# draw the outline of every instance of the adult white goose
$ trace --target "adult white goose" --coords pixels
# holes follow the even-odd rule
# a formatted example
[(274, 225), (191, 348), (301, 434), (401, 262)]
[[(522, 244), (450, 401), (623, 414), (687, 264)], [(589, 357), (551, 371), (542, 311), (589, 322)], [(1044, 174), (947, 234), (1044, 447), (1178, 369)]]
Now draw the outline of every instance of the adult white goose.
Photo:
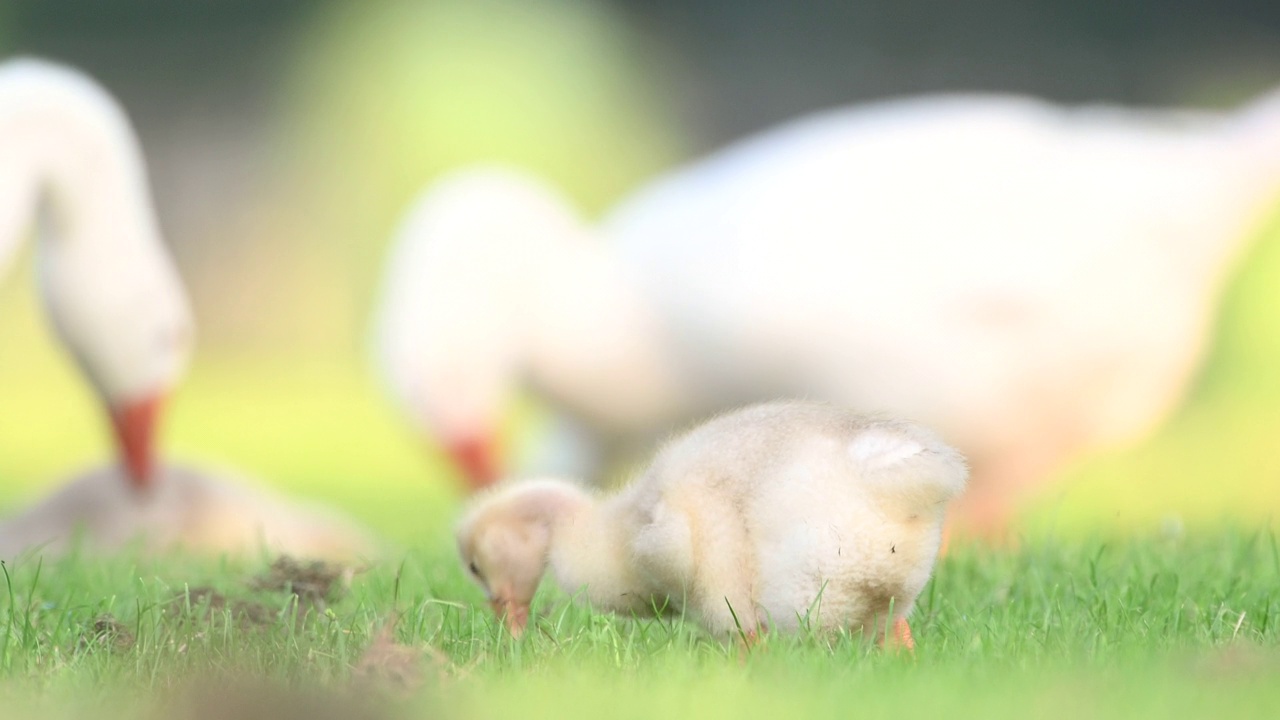
[(0, 63), (0, 270), (14, 251), (35, 209), (39, 208), (38, 264), (43, 301), (57, 334), (72, 354), (108, 409), (123, 464), (132, 483), (142, 491), (152, 481), (154, 429), (161, 403), (185, 370), (192, 341), (192, 319), (183, 287), (158, 232), (141, 152), (126, 117), (114, 100), (94, 82), (75, 71), (37, 60), (21, 59)]
[[(475, 488), (485, 486), (502, 474), (496, 432), (511, 392), (523, 377), (547, 387), (555, 401), (610, 432), (613, 440), (642, 436), (700, 408), (678, 386), (671, 348), (655, 306), (640, 293), (638, 283), (555, 192), (534, 179), (509, 170), (491, 167), (458, 173), (441, 181), (428, 190), (407, 216), (387, 264), (375, 345), (393, 395), (422, 428), (433, 433), (465, 471), (465, 477)], [(594, 452), (590, 442), (573, 443), (570, 464), (576, 464), (578, 452)], [(565, 418), (560, 439), (571, 440), (575, 427)]]
[(34, 546), (61, 550), (73, 534), (84, 531), (94, 550), (113, 550), (143, 534), (150, 547), (186, 545), (193, 549), (221, 551), (261, 547), (264, 538), (271, 549), (326, 554), (349, 553), (369, 547), (365, 534), (324, 514), (297, 510), (271, 496), (242, 488), (220, 477), (183, 468), (157, 467), (153, 445), (155, 427), (164, 397), (184, 373), (192, 343), (192, 318), (182, 284), (158, 231), (140, 148), (123, 111), (104, 89), (79, 72), (43, 61), (20, 59), (0, 63), (0, 271), (4, 268), (38, 207), (38, 265), (44, 302), (55, 329), (106, 406), (117, 441), (122, 468), (86, 473), (38, 504), (0, 522), (0, 556), (11, 557)]
[(494, 438), (510, 389), (525, 381), (585, 428), (588, 448), (652, 437), (684, 418), (756, 399), (797, 394), (906, 417), (936, 428), (972, 460), (973, 487), (960, 505), (962, 522), (985, 532), (999, 532), (1023, 489), (1075, 454), (1148, 431), (1173, 405), (1199, 360), (1215, 302), (1232, 262), (1280, 191), (1280, 99), (1274, 96), (1230, 114), (1137, 111), (1101, 107), (1070, 109), (1017, 97), (951, 96), (892, 102), (820, 114), (763, 134), (660, 178), (619, 205), (603, 222), (601, 243), (570, 206), (534, 178), (486, 168), (460, 172), (429, 187), (407, 218), (391, 257), (379, 321), (379, 357), (395, 393), (424, 427), (442, 440), (472, 476), (482, 481), (495, 475)]

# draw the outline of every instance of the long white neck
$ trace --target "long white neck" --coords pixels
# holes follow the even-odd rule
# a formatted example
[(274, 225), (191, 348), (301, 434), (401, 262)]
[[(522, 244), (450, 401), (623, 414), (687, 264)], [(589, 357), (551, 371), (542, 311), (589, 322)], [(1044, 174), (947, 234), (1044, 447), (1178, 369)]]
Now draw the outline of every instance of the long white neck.
[(1234, 130), (1240, 138), (1240, 143), (1247, 157), (1251, 158), (1261, 212), (1268, 215), (1280, 207), (1280, 87), (1268, 93), (1246, 106), (1237, 116), (1234, 123)]
[(627, 547), (630, 528), (620, 513), (621, 506), (615, 501), (590, 499), (559, 512), (553, 523), (549, 564), (556, 581), (565, 592), (572, 594), (585, 590), (586, 599), (597, 608), (618, 612), (644, 612), (649, 609), (650, 599), (645, 591), (644, 583), (637, 577)]
[(526, 348), (526, 370), (536, 388), (599, 429), (632, 430), (661, 425), (682, 407), (688, 395), (677, 380), (680, 376), (671, 342), (656, 305), (643, 296), (637, 283), (601, 238), (587, 235), (534, 254), (536, 266), (527, 276), (534, 285), (531, 294), (536, 306)]
[[(94, 227), (124, 227), (143, 230), (131, 237), (157, 239), (141, 151), (125, 117), (117, 104), (89, 79), (65, 68), (34, 60), (15, 60), (0, 65), (0, 271), (15, 251), (40, 202), (51, 240), (71, 242), (96, 235), (81, 230)], [(123, 248), (100, 248), (105, 257), (106, 252), (119, 253)]]
[(1265, 94), (1243, 107), (1230, 122), (1231, 129), (1240, 137), (1242, 145), (1247, 148), (1264, 183), (1273, 191), (1280, 189), (1280, 87)]
[(1240, 257), (1280, 207), (1280, 90), (1274, 90), (1226, 117), (1216, 128), (1230, 158), (1234, 182), (1220, 201), (1224, 206), (1232, 209), (1230, 213), (1212, 219), (1214, 227), (1203, 229), (1197, 236), (1205, 240), (1199, 248), (1185, 255), (1194, 265), (1189, 272), (1200, 277), (1208, 283), (1208, 291), (1215, 294), (1221, 291)]

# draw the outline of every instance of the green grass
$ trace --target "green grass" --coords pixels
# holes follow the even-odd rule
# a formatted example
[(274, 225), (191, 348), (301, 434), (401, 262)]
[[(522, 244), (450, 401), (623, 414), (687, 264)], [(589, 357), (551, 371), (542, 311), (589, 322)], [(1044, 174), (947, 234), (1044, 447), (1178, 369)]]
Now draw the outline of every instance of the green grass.
[[(165, 559), (22, 561), (8, 566), (0, 594), (0, 690), (24, 703), (72, 714), (89, 705), (131, 715), (194, 682), (220, 676), (268, 678), (296, 687), (345, 687), (375, 633), (398, 612), (397, 641), (431, 654), (422, 664), (427, 683), (394, 707), (408, 715), (459, 717), (745, 717), (952, 715), (994, 717), (1142, 717), (1267, 716), (1280, 700), (1280, 548), (1276, 533), (1224, 531), (1212, 534), (1106, 541), (1036, 542), (1017, 550), (992, 552), (962, 546), (943, 561), (912, 619), (919, 647), (914, 656), (885, 653), (854, 636), (775, 638), (748, 657), (681, 620), (636, 620), (597, 614), (544, 587), (531, 631), (517, 641), (502, 631), (462, 575), (444, 537), (370, 568), (323, 608), (297, 601), (288, 592), (251, 590), (249, 579), (263, 570), (265, 559), (232, 562)], [(132, 640), (95, 639), (95, 622), (109, 614)], [(212, 586), (233, 600), (211, 612), (201, 586)], [(258, 608), (255, 620), (244, 620), (230, 608), (237, 599)]]
[[(1280, 703), (1280, 554), (1274, 532), (1248, 532), (1280, 517), (1276, 437), (1280, 430), (1280, 326), (1274, 321), (1280, 286), (1280, 221), (1251, 255), (1229, 294), (1207, 368), (1188, 401), (1153, 439), (1081, 462), (1060, 485), (1047, 485), (1030, 514), (1031, 538), (1020, 551), (989, 552), (960, 548), (942, 563), (914, 618), (919, 649), (914, 659), (882, 653), (851, 638), (777, 639), (742, 663), (738, 651), (681, 622), (636, 622), (591, 613), (544, 592), (535, 631), (515, 642), (497, 627), (458, 570), (447, 534), (457, 506), (442, 462), (396, 418), (354, 354), (289, 351), (273, 357), (204, 351), (172, 404), (164, 444), (174, 455), (236, 467), (293, 493), (323, 498), (363, 520), (405, 547), (356, 578), (349, 592), (322, 610), (295, 607), (288, 594), (253, 592), (244, 585), (267, 561), (121, 558), (10, 564), (0, 593), (0, 717), (136, 716), (197, 682), (224, 675), (270, 678), (293, 685), (344, 688), (374, 634), (396, 612), (398, 641), (444, 659), (426, 666), (430, 681), (401, 709), (413, 716), (511, 719), (528, 716), (598, 717), (961, 716), (985, 717), (1272, 717)], [(0, 505), (13, 509), (83, 465), (109, 456), (101, 416), (70, 363), (50, 341), (25, 279), (0, 291)], [(203, 585), (255, 604), (267, 621), (248, 625), (187, 599)], [(95, 621), (109, 613), (135, 640), (127, 646), (91, 641)]]
[[(460, 576), (447, 534), (457, 503), (448, 486), (449, 471), (386, 405), (358, 354), (358, 338), (342, 337), (319, 349), (303, 343), (281, 322), (281, 348), (264, 355), (205, 345), (172, 404), (164, 447), (174, 455), (241, 469), (291, 492), (328, 500), (408, 548), (372, 566), (324, 610), (297, 606), (286, 592), (254, 592), (245, 586), (267, 560), (203, 561), (190, 558), (30, 561), (6, 565), (0, 595), (0, 717), (138, 715), (191, 683), (223, 675), (269, 678), (296, 685), (344, 688), (375, 632), (398, 612), (398, 641), (443, 658), (426, 666), (431, 681), (406, 703), (414, 715), (472, 718), (577, 717), (975, 716), (980, 717), (1273, 717), (1280, 706), (1280, 559), (1275, 532), (1249, 531), (1280, 521), (1280, 373), (1280, 214), (1244, 261), (1228, 292), (1205, 369), (1186, 402), (1154, 438), (1082, 461), (1058, 484), (1046, 484), (1029, 514), (1030, 540), (1017, 551), (985, 552), (962, 547), (943, 561), (914, 618), (919, 650), (913, 658), (884, 654), (849, 637), (777, 639), (741, 663), (738, 651), (681, 622), (637, 622), (594, 614), (549, 591), (542, 595), (535, 631), (515, 642), (480, 608), (480, 595)], [(0, 507), (14, 509), (86, 464), (109, 456), (100, 413), (69, 361), (51, 341), (35, 304), (27, 260), (0, 293)], [(258, 609), (259, 621), (246, 625), (221, 609), (211, 613), (189, 589), (209, 586)], [(134, 638), (129, 644), (92, 641), (95, 621), (108, 614)], [(333, 277), (315, 287), (346, 287)]]

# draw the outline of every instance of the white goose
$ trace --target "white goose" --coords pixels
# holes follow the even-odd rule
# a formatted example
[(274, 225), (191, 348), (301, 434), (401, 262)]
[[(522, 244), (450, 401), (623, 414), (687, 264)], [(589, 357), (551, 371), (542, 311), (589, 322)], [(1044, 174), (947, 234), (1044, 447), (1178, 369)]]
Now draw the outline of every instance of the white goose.
[(260, 546), (265, 537), (274, 549), (331, 553), (335, 547), (367, 548), (364, 535), (325, 516), (297, 513), (272, 497), (237, 488), (210, 474), (157, 466), (153, 444), (161, 404), (185, 371), (192, 342), (192, 318), (183, 286), (158, 231), (140, 148), (124, 112), (105, 90), (79, 72), (40, 60), (20, 59), (0, 63), (0, 270), (4, 270), (38, 207), (38, 262), (43, 300), (59, 339), (70, 351), (108, 410), (119, 450), (121, 468), (88, 473), (34, 507), (0, 523), (0, 556), (11, 557), (31, 547), (61, 548), (76, 532), (84, 532), (94, 550), (111, 550), (142, 534), (153, 547), (186, 544), (201, 550), (238, 550)]
[(154, 429), (162, 400), (185, 372), (192, 341), (192, 319), (182, 283), (160, 238), (151, 201), (142, 155), (127, 119), (113, 99), (90, 79), (72, 70), (36, 60), (21, 59), (0, 63), (0, 269), (13, 253), (36, 207), (40, 209), (38, 256), (42, 296), (57, 335), (68, 348), (107, 407), (116, 435), (122, 462), (136, 488), (144, 489), (152, 482)]
[(524, 381), (565, 412), (593, 450), (651, 438), (682, 419), (755, 399), (797, 394), (915, 419), (936, 428), (973, 461), (973, 486), (960, 505), (962, 522), (983, 532), (1000, 532), (1025, 487), (1082, 451), (1133, 438), (1152, 427), (1175, 404), (1202, 354), (1207, 330), (1224, 279), (1256, 225), (1280, 194), (1280, 98), (1273, 96), (1232, 114), (1147, 112), (1108, 108), (1069, 109), (1015, 97), (956, 96), (900, 101), (819, 114), (750, 139), (652, 182), (604, 218), (600, 243), (570, 205), (532, 178), (486, 168), (457, 173), (430, 186), (410, 213), (391, 257), (379, 321), (379, 358), (394, 392), (424, 428), (442, 440), (479, 481), (495, 475), (494, 438), (511, 388)]

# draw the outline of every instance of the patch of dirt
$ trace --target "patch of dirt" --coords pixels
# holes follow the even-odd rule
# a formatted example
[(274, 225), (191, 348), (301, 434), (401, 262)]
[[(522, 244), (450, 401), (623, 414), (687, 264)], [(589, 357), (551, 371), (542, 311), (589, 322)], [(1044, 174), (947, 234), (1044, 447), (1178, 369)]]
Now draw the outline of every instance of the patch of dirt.
[(95, 618), (92, 627), (81, 636), (79, 644), (83, 648), (94, 646), (104, 646), (109, 647), (113, 650), (122, 652), (131, 649), (135, 643), (135, 636), (128, 628), (111, 614), (107, 613)]
[[(323, 612), (329, 602), (336, 600), (349, 585), (356, 570), (319, 561), (302, 561), (286, 556), (276, 559), (269, 569), (246, 582), (246, 589), (255, 593), (288, 593), (296, 598), (300, 610), (306, 608)], [(239, 625), (251, 627), (264, 627), (276, 623), (280, 618), (279, 606), (256, 600), (233, 598), (209, 586), (197, 586), (175, 596), (174, 602), (185, 602), (189, 596), (191, 607), (204, 606), (210, 614), (228, 612)], [(303, 613), (299, 612), (298, 619), (302, 619)]]
[(191, 587), (186, 592), (175, 595), (174, 602), (185, 603), (188, 597), (192, 608), (204, 608), (208, 614), (218, 614), (228, 611), (233, 621), (247, 626), (258, 627), (267, 626), (276, 623), (278, 616), (277, 610), (260, 602), (230, 598), (213, 588), (205, 586)]
[(355, 569), (319, 561), (302, 561), (286, 556), (282, 556), (275, 560), (268, 570), (250, 581), (249, 588), (258, 591), (281, 592), (291, 593), (298, 598), (299, 604), (306, 604), (323, 610), (327, 602), (333, 601), (348, 588), (355, 573)]
[(398, 618), (392, 618), (373, 639), (352, 670), (352, 678), (357, 690), (366, 689), (381, 690), (403, 695), (410, 695), (422, 688), (426, 681), (425, 653), (420, 649), (396, 642), (394, 630)]

